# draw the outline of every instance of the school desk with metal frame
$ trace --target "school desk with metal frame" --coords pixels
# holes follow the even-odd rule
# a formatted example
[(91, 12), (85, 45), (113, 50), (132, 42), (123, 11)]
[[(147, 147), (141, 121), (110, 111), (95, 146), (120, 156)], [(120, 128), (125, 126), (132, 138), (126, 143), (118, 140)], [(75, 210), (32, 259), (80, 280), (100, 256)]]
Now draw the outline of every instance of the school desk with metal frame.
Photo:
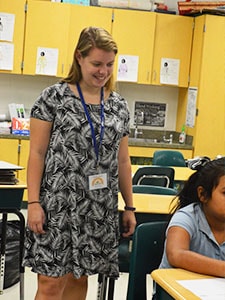
[(189, 290), (185, 288), (180, 284), (176, 281), (181, 280), (189, 280), (204, 279), (215, 278), (213, 277), (200, 274), (181, 269), (177, 268), (173, 268), (169, 269), (160, 269), (154, 270), (151, 274), (152, 279), (156, 282), (157, 300), (170, 300), (174, 299), (179, 300), (189, 299), (194, 300), (200, 300), (200, 298)]
[(0, 213), (2, 216), (1, 244), (0, 251), (0, 263), (1, 267), (0, 272), (0, 294), (3, 294), (3, 287), (5, 272), (5, 262), (7, 231), (6, 233), (7, 227), (7, 218), (8, 214), (13, 214), (17, 216), (19, 220), (20, 228), (19, 256), (19, 262), (20, 284), (20, 300), (24, 300), (24, 273), (25, 269), (22, 265), (22, 259), (24, 242), (25, 224), (25, 219), (23, 215), (20, 211), (24, 190), (28, 187), (23, 183), (19, 182), (16, 184), (8, 185), (4, 184), (0, 185)]

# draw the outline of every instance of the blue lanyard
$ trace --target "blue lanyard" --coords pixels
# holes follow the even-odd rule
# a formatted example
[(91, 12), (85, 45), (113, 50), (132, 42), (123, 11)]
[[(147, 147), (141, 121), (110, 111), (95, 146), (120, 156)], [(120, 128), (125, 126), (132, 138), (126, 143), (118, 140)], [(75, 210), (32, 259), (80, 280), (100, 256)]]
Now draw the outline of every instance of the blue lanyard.
[(101, 110), (100, 115), (101, 119), (100, 136), (99, 144), (97, 146), (97, 143), (94, 128), (90, 115), (88, 111), (87, 106), (84, 99), (79, 83), (76, 83), (77, 88), (82, 104), (86, 115), (91, 128), (92, 138), (96, 156), (97, 167), (99, 164), (99, 149), (102, 143), (104, 132), (104, 91), (103, 87), (101, 88), (100, 99)]

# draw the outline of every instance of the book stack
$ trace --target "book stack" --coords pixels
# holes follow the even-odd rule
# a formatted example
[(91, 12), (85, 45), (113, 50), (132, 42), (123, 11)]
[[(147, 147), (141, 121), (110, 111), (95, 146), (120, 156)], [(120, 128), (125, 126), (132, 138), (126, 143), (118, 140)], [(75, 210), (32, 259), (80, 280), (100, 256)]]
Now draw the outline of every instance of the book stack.
[(18, 179), (16, 177), (16, 171), (23, 169), (24, 168), (7, 162), (1, 161), (0, 162), (0, 185), (14, 185), (18, 183)]
[(15, 171), (11, 170), (0, 170), (0, 182), (1, 186), (2, 184), (6, 185), (10, 184), (8, 185), (13, 185), (17, 183), (18, 181), (18, 179), (16, 177)]

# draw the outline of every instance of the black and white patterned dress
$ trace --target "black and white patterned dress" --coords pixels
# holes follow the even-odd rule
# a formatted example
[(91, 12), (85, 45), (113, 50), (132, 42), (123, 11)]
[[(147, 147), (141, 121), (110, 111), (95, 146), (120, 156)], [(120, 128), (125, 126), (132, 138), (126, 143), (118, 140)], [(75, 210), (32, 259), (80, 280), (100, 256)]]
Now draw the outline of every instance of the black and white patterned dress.
[[(118, 277), (118, 240), (119, 236), (118, 221), (118, 166), (117, 159), (119, 146), (121, 138), (129, 133), (129, 115), (127, 103), (119, 94), (113, 91), (105, 102), (104, 112), (105, 120), (104, 137), (99, 151), (100, 161), (100, 171), (107, 171), (108, 177), (108, 187), (96, 190), (89, 190), (87, 176), (95, 169), (96, 156), (92, 139), (91, 130), (80, 99), (74, 95), (66, 83), (58, 83), (45, 89), (35, 103), (31, 111), (31, 117), (53, 122), (52, 132), (46, 157), (44, 174), (42, 180), (40, 195), (40, 202), (46, 214), (46, 235), (35, 234), (27, 228), (25, 242), (24, 265), (31, 267), (34, 272), (49, 276), (57, 277), (72, 272), (77, 279), (81, 276), (102, 273), (112, 277)], [(100, 123), (100, 104), (98, 105), (87, 105), (88, 109), (95, 131), (97, 142), (99, 141)]]

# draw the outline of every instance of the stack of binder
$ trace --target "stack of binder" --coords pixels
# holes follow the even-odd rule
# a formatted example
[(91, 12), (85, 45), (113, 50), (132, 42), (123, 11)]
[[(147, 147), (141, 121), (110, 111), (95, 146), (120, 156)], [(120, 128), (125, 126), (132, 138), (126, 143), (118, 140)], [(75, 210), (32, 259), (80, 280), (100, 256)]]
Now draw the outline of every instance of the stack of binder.
[(24, 168), (7, 162), (1, 161), (0, 162), (0, 185), (14, 185), (18, 183), (18, 179), (16, 177), (16, 171), (23, 169)]
[(6, 184), (13, 185), (17, 183), (18, 183), (18, 179), (16, 178), (15, 171), (13, 170), (6, 170), (0, 169), (0, 184)]

